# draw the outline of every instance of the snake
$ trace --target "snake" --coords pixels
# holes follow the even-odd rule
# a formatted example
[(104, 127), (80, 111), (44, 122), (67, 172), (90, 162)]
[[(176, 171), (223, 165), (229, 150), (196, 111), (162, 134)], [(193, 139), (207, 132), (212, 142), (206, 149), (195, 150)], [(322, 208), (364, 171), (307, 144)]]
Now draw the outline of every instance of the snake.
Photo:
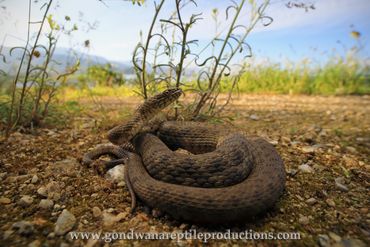
[[(242, 132), (225, 129), (211, 124), (191, 121), (167, 121), (151, 122), (159, 112), (179, 98), (183, 90), (176, 88), (167, 90), (148, 99), (137, 108), (130, 120), (111, 129), (108, 133), (108, 139), (112, 144), (102, 145), (87, 153), (83, 158), (83, 163), (90, 164), (101, 155), (108, 154), (115, 158), (110, 161), (104, 161), (105, 168), (110, 168), (121, 163), (125, 163), (125, 181), (131, 196), (131, 209), (136, 207), (136, 197), (150, 207), (157, 208), (179, 220), (203, 224), (219, 224), (241, 222), (264, 213), (275, 205), (282, 195), (285, 189), (286, 175), (283, 161), (274, 146), (261, 137), (255, 136), (248, 136)], [(187, 153), (177, 151), (186, 149)]]

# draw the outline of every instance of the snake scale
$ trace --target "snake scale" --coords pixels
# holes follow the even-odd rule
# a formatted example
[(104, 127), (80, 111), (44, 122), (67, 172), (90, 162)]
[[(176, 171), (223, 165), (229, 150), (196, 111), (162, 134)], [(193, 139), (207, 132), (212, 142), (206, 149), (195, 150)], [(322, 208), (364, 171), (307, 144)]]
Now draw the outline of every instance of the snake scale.
[[(272, 207), (283, 193), (285, 186), (285, 170), (283, 162), (276, 150), (270, 143), (259, 137), (247, 137), (241, 132), (231, 132), (209, 124), (194, 122), (164, 121), (154, 124), (149, 123), (157, 113), (177, 99), (183, 92), (179, 89), (169, 89), (147, 100), (136, 111), (131, 120), (110, 130), (107, 137), (114, 145), (101, 146), (91, 151), (84, 156), (83, 160), (84, 164), (91, 164), (93, 160), (104, 154), (110, 154), (118, 159), (104, 163), (109, 168), (120, 163), (125, 163), (125, 177), (126, 183), (132, 197), (132, 206), (135, 207), (135, 195), (151, 207), (158, 208), (177, 219), (205, 224), (216, 223), (239, 222), (263, 212)], [(178, 148), (188, 150), (190, 154), (174, 151)]]

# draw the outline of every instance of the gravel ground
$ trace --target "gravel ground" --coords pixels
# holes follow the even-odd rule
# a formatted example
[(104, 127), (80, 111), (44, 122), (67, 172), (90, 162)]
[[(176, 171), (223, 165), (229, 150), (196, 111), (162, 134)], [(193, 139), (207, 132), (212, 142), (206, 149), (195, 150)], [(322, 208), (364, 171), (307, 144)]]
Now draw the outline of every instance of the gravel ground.
[(110, 244), (116, 246), (201, 246), (205, 244), (202, 240), (191, 239), (183, 240), (116, 240), (109, 243), (105, 240), (72, 240), (70, 232), (84, 231), (104, 234), (108, 232), (136, 233), (143, 232), (159, 233), (164, 232), (181, 234), (187, 231), (192, 233), (245, 232), (252, 234), (267, 232), (275, 234), (282, 232), (295, 232), (300, 234), (301, 240), (208, 240), (207, 246), (286, 246), (369, 246), (370, 234), (369, 190), (370, 110), (370, 97), (333, 97), (244, 95), (235, 99), (225, 112), (227, 118), (211, 120), (217, 124), (222, 121), (250, 134), (263, 136), (275, 146), (283, 158), (287, 172), (287, 186), (286, 191), (276, 207), (267, 213), (241, 225), (217, 226), (208, 227), (177, 221), (155, 209), (150, 209), (141, 203), (134, 214), (129, 213), (131, 200), (120, 174), (122, 168), (118, 167), (106, 177), (100, 176), (91, 169), (80, 165), (80, 158), (88, 149), (106, 141), (105, 133), (115, 123), (107, 121), (120, 112), (130, 110), (140, 101), (136, 98), (126, 99), (103, 98), (104, 114), (94, 111), (91, 105), (90, 113), (74, 119), (67, 127), (38, 129), (30, 133), (26, 131), (13, 133), (9, 139), (0, 143), (0, 246), (102, 246)]

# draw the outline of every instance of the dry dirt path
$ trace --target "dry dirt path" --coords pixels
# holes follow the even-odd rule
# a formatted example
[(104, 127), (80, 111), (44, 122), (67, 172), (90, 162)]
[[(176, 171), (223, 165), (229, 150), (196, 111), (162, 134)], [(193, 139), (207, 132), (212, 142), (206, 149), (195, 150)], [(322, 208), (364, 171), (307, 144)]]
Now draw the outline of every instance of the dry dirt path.
[[(370, 128), (370, 97), (339, 97), (244, 95), (235, 99), (226, 111), (226, 122), (252, 135), (257, 134), (266, 138), (276, 147), (284, 160), (287, 172), (287, 190), (277, 206), (265, 215), (245, 224), (236, 226), (215, 226), (213, 229), (176, 221), (141, 204), (135, 214), (129, 214), (130, 198), (123, 181), (114, 182), (98, 175), (90, 169), (81, 165), (79, 161), (84, 152), (99, 143), (105, 142), (104, 135), (117, 119), (110, 121), (119, 112), (128, 112), (140, 101), (135, 98), (126, 99), (104, 98), (101, 102), (102, 111), (93, 111), (99, 107), (92, 105), (89, 114), (76, 118), (68, 127), (36, 130), (33, 134), (16, 132), (7, 141), (0, 143), (0, 246), (80, 246), (86, 245), (104, 246), (104, 241), (71, 240), (68, 231), (111, 232), (165, 232), (178, 233), (188, 230), (200, 232), (223, 232), (230, 228), (232, 232), (299, 232), (301, 240), (280, 241), (274, 240), (208, 240), (211, 246), (268, 246), (272, 245), (313, 246), (365, 246), (370, 240), (369, 186)], [(202, 240), (184, 240), (138, 241), (118, 240), (112, 243), (116, 246), (181, 246), (202, 245)], [(103, 120), (105, 128), (100, 127)]]

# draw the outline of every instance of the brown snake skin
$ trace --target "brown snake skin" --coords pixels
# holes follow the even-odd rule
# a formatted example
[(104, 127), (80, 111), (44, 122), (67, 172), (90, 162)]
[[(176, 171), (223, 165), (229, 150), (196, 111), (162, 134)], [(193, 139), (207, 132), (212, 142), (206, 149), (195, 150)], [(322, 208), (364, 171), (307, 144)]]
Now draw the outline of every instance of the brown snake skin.
[[(158, 208), (171, 215), (176, 219), (206, 224), (242, 221), (249, 217), (254, 216), (272, 207), (283, 193), (285, 186), (285, 169), (281, 158), (273, 146), (261, 138), (257, 137), (246, 137), (240, 133), (229, 133), (214, 126), (202, 123), (166, 121), (159, 125), (155, 132), (141, 132), (143, 126), (137, 126), (145, 124), (162, 109), (181, 95), (181, 90), (171, 89), (146, 101), (137, 111), (133, 119), (126, 125), (120, 125), (110, 131), (108, 139), (115, 144), (122, 144), (129, 140), (135, 148), (135, 153), (128, 152), (116, 146), (111, 154), (116, 157), (118, 161), (112, 161), (111, 166), (128, 157), (126, 164), (125, 180), (132, 196), (132, 205), (135, 206), (135, 195), (149, 206)], [(100, 155), (109, 153), (109, 148), (93, 151), (85, 155), (83, 161), (88, 164)], [(185, 149), (193, 154), (185, 154), (174, 151), (178, 148)], [(159, 102), (155, 109), (151, 106)], [(145, 117), (139, 116), (147, 113)], [(123, 137), (124, 133), (130, 133)]]

